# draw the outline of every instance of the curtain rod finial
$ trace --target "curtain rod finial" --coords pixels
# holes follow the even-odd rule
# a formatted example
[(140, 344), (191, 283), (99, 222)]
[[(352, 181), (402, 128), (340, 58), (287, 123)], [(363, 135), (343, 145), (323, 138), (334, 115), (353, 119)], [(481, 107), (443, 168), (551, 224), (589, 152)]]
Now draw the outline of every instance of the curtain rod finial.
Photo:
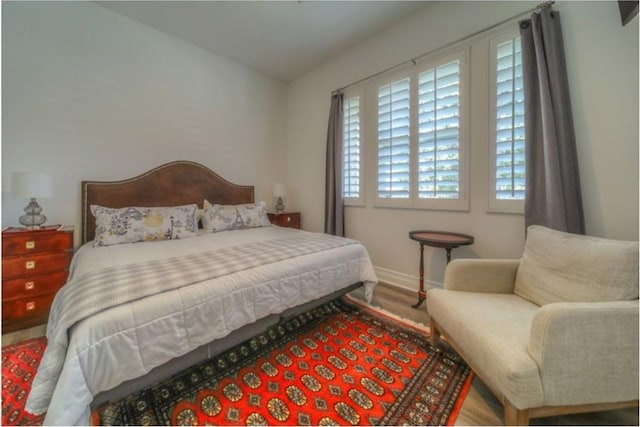
[(555, 2), (554, 0), (550, 0), (541, 4), (536, 7), (536, 10), (540, 10), (545, 8), (547, 7), (551, 7)]

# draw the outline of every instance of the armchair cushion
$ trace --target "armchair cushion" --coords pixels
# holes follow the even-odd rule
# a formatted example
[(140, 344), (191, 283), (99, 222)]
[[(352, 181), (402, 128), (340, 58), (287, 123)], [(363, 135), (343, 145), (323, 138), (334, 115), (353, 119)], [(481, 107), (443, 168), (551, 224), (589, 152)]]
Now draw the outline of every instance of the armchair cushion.
[(516, 275), (514, 293), (540, 306), (556, 302), (586, 302), (631, 300), (638, 299), (638, 242), (626, 242), (566, 233), (539, 226), (529, 226), (524, 253)]
[(514, 405), (519, 408), (539, 406), (543, 403), (544, 397), (538, 366), (527, 350), (532, 320), (540, 307), (513, 294), (497, 293), (453, 291), (445, 289), (429, 289), (427, 300), (428, 312), (452, 341), (459, 344), (460, 354), (481, 377), (492, 390), (496, 390), (509, 397)]

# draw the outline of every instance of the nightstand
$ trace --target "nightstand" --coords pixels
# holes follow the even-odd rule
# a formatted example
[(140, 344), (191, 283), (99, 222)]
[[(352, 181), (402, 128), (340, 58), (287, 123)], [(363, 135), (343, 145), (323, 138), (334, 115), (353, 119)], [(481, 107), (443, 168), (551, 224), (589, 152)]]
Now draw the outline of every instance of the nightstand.
[(283, 227), (301, 229), (301, 217), (299, 212), (284, 212), (278, 214), (268, 213), (268, 217), (272, 224)]
[(31, 230), (19, 229), (9, 229), (2, 232), (2, 323), (3, 333), (47, 323), (50, 306), (56, 293), (66, 282), (69, 267), (73, 254), (73, 228), (44, 227), (40, 229)]

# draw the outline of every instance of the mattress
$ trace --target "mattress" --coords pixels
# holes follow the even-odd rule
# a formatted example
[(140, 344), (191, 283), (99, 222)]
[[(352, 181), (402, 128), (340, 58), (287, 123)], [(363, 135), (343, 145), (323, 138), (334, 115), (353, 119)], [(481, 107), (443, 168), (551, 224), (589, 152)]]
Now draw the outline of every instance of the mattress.
[[(54, 310), (65, 305), (56, 300), (53, 305), (47, 335), (50, 345), (62, 334), (68, 341), (59, 373), (50, 378), (38, 372), (26, 409), (36, 413), (48, 404), (45, 424), (77, 425), (89, 423), (89, 407), (95, 395), (115, 387), (127, 380), (140, 377), (157, 367), (257, 320), (325, 296), (358, 282), (364, 282), (366, 296), (370, 299), (377, 279), (366, 249), (358, 242), (350, 241), (335, 247), (295, 255), (270, 262), (252, 263), (250, 268), (240, 268), (229, 273), (173, 288), (148, 296), (138, 297), (111, 307), (107, 307), (73, 324), (64, 334), (51, 330), (52, 320), (61, 315)], [(177, 257), (189, 258), (204, 253), (228, 253), (256, 244), (285, 246), (299, 237), (321, 238), (317, 233), (272, 226), (199, 235), (188, 239), (115, 245), (95, 248), (89, 243), (81, 247), (74, 256), (67, 286), (92, 273), (122, 266), (169, 262)], [(41, 368), (49, 362), (45, 353)]]

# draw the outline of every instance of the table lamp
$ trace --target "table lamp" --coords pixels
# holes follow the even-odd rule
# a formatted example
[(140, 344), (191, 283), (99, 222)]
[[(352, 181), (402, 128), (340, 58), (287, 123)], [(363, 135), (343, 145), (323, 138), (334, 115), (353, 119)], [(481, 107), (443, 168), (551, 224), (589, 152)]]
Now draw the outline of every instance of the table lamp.
[(49, 175), (37, 173), (14, 172), (12, 175), (12, 191), (13, 195), (19, 197), (30, 198), (30, 202), (24, 209), (25, 215), (20, 216), (19, 221), (21, 225), (28, 228), (37, 229), (46, 222), (46, 216), (42, 214), (42, 209), (36, 201), (36, 197), (51, 197), (53, 193), (53, 185), (52, 179)]
[(283, 212), (285, 208), (284, 201), (284, 199), (286, 195), (285, 189), (283, 184), (274, 184), (274, 198), (276, 199), (276, 203), (275, 207), (276, 211), (278, 214)]

